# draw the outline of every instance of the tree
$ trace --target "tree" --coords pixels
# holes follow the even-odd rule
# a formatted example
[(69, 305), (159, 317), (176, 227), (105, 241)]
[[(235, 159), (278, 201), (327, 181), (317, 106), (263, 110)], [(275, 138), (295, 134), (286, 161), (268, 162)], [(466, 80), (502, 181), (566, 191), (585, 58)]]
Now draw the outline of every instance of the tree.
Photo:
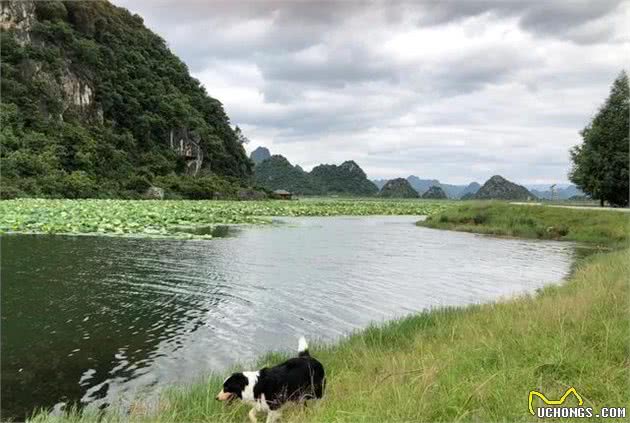
[(626, 72), (622, 71), (612, 85), (609, 97), (592, 120), (581, 132), (583, 143), (572, 148), (570, 152), (573, 165), (568, 178), (583, 191), (593, 198), (599, 199), (602, 206), (607, 202), (615, 206), (627, 206), (629, 201), (629, 135), (630, 91)]
[(249, 139), (242, 133), (242, 131), (239, 126), (236, 126), (234, 130), (234, 132), (237, 138), (237, 141), (242, 145), (247, 144), (249, 143)]

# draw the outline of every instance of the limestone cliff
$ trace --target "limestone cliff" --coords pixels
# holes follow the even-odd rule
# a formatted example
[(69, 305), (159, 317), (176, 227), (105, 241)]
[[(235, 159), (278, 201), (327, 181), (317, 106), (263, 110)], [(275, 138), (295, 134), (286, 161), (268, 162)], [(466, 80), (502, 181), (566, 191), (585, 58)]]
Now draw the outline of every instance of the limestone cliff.
[(174, 179), (176, 175), (231, 177), (246, 181), (251, 173), (251, 164), (220, 102), (209, 96), (199, 82), (190, 76), (186, 65), (170, 52), (165, 41), (144, 26), (142, 18), (103, 0), (88, 1), (2, 1), (0, 11), (2, 86), (1, 102), (3, 121), (2, 153), (3, 182), (0, 198), (19, 195), (68, 196), (136, 196), (165, 176), (176, 190), (182, 185)]

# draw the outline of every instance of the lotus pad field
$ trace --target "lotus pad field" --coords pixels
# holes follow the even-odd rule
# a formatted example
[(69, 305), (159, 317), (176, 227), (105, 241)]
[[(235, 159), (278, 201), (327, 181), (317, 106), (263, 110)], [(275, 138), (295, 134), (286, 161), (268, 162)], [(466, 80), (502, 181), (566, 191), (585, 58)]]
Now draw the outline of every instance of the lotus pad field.
[(450, 206), (450, 202), (442, 202), (415, 200), (337, 199), (317, 199), (290, 201), (189, 201), (183, 200), (161, 201), (105, 200), (68, 200), (18, 199), (0, 202), (0, 233), (96, 234), (127, 235), (157, 237), (207, 238), (213, 235), (193, 235), (191, 229), (229, 224), (270, 223), (272, 216), (409, 215), (428, 215), (442, 211)]

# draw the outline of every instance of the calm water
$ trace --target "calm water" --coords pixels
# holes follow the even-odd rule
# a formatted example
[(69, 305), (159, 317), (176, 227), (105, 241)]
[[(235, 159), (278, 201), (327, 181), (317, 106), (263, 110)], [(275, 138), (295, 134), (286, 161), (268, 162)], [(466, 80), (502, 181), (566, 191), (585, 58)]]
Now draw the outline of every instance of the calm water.
[(226, 238), (203, 241), (151, 240), (98, 237), (35, 236), (5, 236), (1, 237), (2, 319), (2, 417), (21, 417), (39, 407), (79, 401), (97, 406), (121, 403), (137, 394), (153, 393), (171, 383), (187, 383), (210, 371), (223, 369), (237, 360), (250, 360), (269, 349), (294, 349), (298, 335), (330, 341), (374, 321), (380, 321), (435, 306), (480, 302), (535, 289), (565, 277), (573, 260), (574, 245), (565, 243), (500, 239), (415, 227), (416, 217), (374, 217), (366, 218), (312, 218), (280, 219), (281, 225), (239, 228)]

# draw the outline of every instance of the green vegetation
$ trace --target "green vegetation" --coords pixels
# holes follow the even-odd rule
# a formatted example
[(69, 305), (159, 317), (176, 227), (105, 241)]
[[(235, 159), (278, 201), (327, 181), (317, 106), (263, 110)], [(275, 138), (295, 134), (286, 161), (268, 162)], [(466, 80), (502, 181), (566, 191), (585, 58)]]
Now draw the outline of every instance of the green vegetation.
[(388, 181), (381, 189), (379, 193), (379, 197), (386, 198), (419, 198), (418, 192), (414, 190), (410, 183), (406, 179), (402, 178), (397, 178)]
[[(198, 81), (191, 77), (185, 64), (170, 52), (164, 40), (146, 28), (141, 17), (104, 1), (77, 2), (72, 1), (7, 2), (6, 28), (1, 38), (2, 101), (0, 105), (0, 159), (2, 171), (0, 198), (24, 197), (77, 198), (139, 198), (150, 185), (169, 184), (166, 188), (176, 195), (188, 198), (212, 198), (211, 194), (227, 184), (232, 191), (245, 182), (251, 173), (251, 164), (241, 144), (245, 139), (240, 132), (233, 130), (220, 102), (208, 95)], [(195, 162), (199, 154), (179, 151), (180, 142), (187, 146), (199, 146), (203, 154), (202, 165), (196, 170)]]
[(319, 193), (310, 177), (308, 173), (298, 166), (293, 166), (283, 155), (272, 155), (270, 158), (265, 160), (257, 165), (254, 170), (254, 184), (268, 190), (275, 190), (282, 189), (300, 195), (315, 195)]
[(627, 206), (629, 202), (629, 159), (630, 105), (630, 91), (628, 77), (626, 73), (622, 71), (613, 84), (609, 97), (589, 124), (582, 130), (583, 144), (574, 147), (571, 151), (571, 157), (574, 164), (569, 177), (580, 189), (593, 198), (599, 199), (603, 206), (605, 200), (614, 206)]
[(344, 194), (364, 196), (377, 194), (378, 188), (372, 182), (368, 180), (367, 176), (355, 161), (346, 161), (339, 166), (324, 164), (314, 167), (310, 173), (311, 177), (316, 185), (320, 188), (322, 194), (330, 195), (331, 194)]
[[(537, 421), (527, 410), (527, 394), (533, 389), (543, 392), (551, 398), (557, 398), (573, 385), (585, 400), (585, 405), (598, 409), (603, 406), (630, 406), (627, 396), (629, 388), (630, 326), (627, 314), (629, 293), (630, 249), (603, 254), (597, 254), (582, 260), (569, 280), (561, 286), (549, 286), (535, 295), (525, 296), (499, 303), (456, 308), (439, 309), (361, 331), (333, 346), (317, 346), (310, 351), (327, 366), (328, 384), (324, 399), (307, 407), (290, 406), (283, 411), (283, 422), (479, 421)], [(165, 421), (185, 421), (244, 422), (249, 408), (240, 404), (224, 405), (213, 400), (224, 378), (212, 376), (188, 387), (176, 387), (166, 391), (153, 409), (139, 399), (132, 407), (129, 415), (118, 414), (117, 410), (79, 414), (75, 411), (66, 416), (56, 417), (43, 412), (34, 417), (34, 422), (71, 421)], [(574, 211), (586, 221), (597, 225), (597, 237), (588, 225), (572, 221), (573, 210), (560, 210), (489, 203), (486, 208), (515, 213), (514, 207), (536, 216), (548, 227), (556, 224), (556, 211), (565, 216), (573, 239), (590, 240), (609, 245), (628, 239), (628, 231), (618, 231), (623, 219), (620, 213)], [(270, 354), (259, 361), (258, 366), (271, 365), (285, 359), (287, 354)], [(537, 238), (548, 236), (528, 230), (521, 235)], [(473, 227), (485, 233), (482, 222)], [(442, 214), (452, 216), (452, 209), (446, 209)]]
[(427, 220), (417, 224), (427, 227), (505, 236), (545, 239), (567, 240), (605, 244), (616, 242), (621, 242), (627, 239), (630, 226), (630, 214), (614, 211), (601, 212), (597, 210), (585, 210), (538, 206), (512, 205), (500, 202), (468, 202), (445, 210), (439, 214), (430, 216)]
[(536, 197), (532, 194), (523, 186), (511, 182), (499, 175), (494, 175), (484, 183), (474, 195), (472, 198), (483, 200), (497, 199), (504, 200), (526, 200), (535, 199)]
[(421, 195), (421, 198), (426, 199), (446, 199), (448, 198), (446, 194), (442, 188), (438, 186), (432, 186), (425, 192)]
[[(338, 166), (325, 164), (314, 167), (310, 173), (305, 171), (298, 165), (293, 166), (283, 155), (274, 155), (257, 163), (254, 172), (254, 184), (268, 190), (285, 190), (302, 195), (336, 195), (369, 196), (377, 193), (378, 189), (372, 182), (368, 180), (366, 174), (355, 161), (347, 161)], [(257, 155), (251, 155), (258, 160), (258, 154), (264, 157), (266, 149), (261, 152), (260, 148), (255, 151)]]
[(89, 200), (63, 200), (18, 199), (0, 201), (0, 232), (91, 234), (192, 237), (188, 229), (223, 224), (252, 223), (270, 223), (270, 216), (320, 216), (361, 215), (427, 215), (441, 211), (451, 205), (445, 202), (413, 201), (394, 201), (349, 199), (292, 201), (179, 201)]

